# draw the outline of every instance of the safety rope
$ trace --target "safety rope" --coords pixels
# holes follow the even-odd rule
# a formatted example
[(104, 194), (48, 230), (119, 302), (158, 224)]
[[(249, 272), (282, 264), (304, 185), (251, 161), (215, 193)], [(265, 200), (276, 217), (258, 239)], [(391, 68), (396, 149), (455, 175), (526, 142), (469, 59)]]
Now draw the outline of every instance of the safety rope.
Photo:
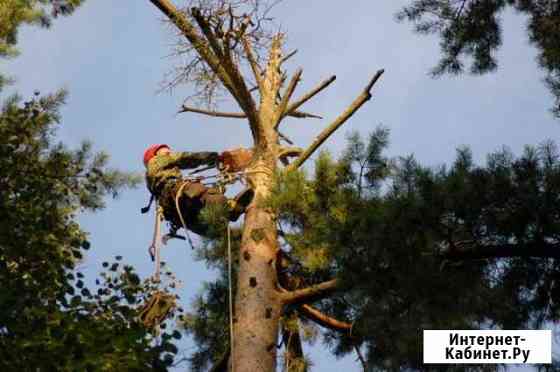
[(232, 265), (231, 242), (231, 231), (229, 223), (227, 223), (228, 257), (228, 275), (229, 297), (229, 315), (230, 337), (230, 346), (231, 368), (232, 372), (236, 371), (235, 370), (234, 365), (234, 344), (233, 321), (233, 302), (232, 279)]

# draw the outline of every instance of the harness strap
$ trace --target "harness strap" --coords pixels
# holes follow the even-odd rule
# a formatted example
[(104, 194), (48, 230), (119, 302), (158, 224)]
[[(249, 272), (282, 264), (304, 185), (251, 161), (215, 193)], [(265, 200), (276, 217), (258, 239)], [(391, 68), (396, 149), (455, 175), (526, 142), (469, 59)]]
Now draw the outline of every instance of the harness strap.
[(155, 261), (155, 272), (154, 276), (156, 281), (159, 282), (160, 280), (160, 252), (161, 230), (161, 222), (163, 218), (163, 211), (162, 207), (158, 205), (156, 199), (156, 210), (155, 217), (154, 230), (152, 242), (149, 248), (149, 253), (152, 261)]

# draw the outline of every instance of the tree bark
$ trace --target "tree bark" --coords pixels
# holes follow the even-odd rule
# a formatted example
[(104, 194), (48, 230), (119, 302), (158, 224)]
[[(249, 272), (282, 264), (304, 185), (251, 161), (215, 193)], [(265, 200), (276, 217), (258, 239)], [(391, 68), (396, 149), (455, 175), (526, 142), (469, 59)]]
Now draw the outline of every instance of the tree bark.
[(241, 246), (237, 292), (235, 301), (234, 346), (232, 353), (233, 371), (259, 371), (268, 372), (276, 370), (277, 344), (279, 329), (279, 321), (282, 311), (283, 304), (277, 284), (276, 259), (278, 251), (276, 217), (271, 209), (265, 208), (265, 200), (270, 196), (273, 185), (273, 176), (276, 169), (278, 146), (278, 135), (274, 127), (276, 116), (276, 95), (280, 86), (280, 78), (277, 67), (280, 60), (280, 39), (274, 41), (271, 49), (268, 67), (262, 80), (261, 99), (258, 115), (258, 127), (255, 136), (255, 154), (252, 165), (248, 169), (248, 182), (256, 194), (246, 213)]

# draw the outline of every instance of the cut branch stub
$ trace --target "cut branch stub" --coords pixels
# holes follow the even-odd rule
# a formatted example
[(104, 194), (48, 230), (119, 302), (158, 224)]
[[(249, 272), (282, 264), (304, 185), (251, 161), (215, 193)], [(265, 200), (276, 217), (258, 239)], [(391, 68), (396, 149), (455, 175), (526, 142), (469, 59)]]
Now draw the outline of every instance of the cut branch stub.
[(324, 141), (328, 138), (353, 115), (361, 106), (371, 98), (371, 93), (369, 92), (384, 72), (384, 70), (379, 70), (371, 80), (363, 91), (345, 111), (326, 128), (318, 135), (314, 141), (299, 158), (294, 161), (287, 169), (291, 170), (299, 168), (317, 149)]

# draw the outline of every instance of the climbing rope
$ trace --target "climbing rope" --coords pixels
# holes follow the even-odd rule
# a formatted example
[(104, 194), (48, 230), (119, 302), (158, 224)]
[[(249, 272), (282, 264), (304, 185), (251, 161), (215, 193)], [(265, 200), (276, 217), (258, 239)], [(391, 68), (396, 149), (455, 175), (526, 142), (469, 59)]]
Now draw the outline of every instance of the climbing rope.
[(230, 346), (231, 368), (232, 372), (235, 372), (233, 354), (234, 356), (234, 344), (233, 321), (233, 302), (232, 279), (232, 265), (231, 242), (231, 229), (229, 223), (227, 223), (227, 227), (228, 261), (228, 275), (229, 297), (229, 315), (230, 337)]
[(179, 217), (183, 227), (184, 228), (188, 243), (190, 244), (191, 249), (194, 249), (194, 245), (187, 228), (186, 225), (180, 206), (179, 201), (181, 195), (184, 187), (192, 181), (188, 180), (184, 180), (177, 191), (175, 198), (175, 206)]

